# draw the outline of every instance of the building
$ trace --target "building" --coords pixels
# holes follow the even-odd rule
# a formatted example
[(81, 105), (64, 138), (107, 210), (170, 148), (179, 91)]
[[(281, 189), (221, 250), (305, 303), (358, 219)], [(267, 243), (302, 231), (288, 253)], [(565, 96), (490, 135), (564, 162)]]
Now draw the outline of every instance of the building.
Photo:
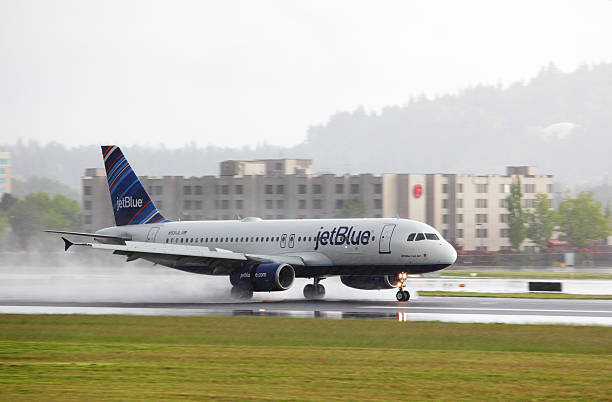
[[(465, 249), (498, 250), (510, 247), (508, 239), (506, 199), (514, 176), (520, 176), (523, 188), (525, 208), (532, 207), (536, 193), (545, 193), (552, 199), (553, 176), (549, 175), (538, 175), (533, 167), (508, 167), (505, 175), (435, 174), (361, 174), (355, 175), (311, 174), (311, 160), (289, 159), (269, 159), (250, 161), (227, 160), (220, 164), (220, 176), (184, 177), (180, 176), (140, 177), (151, 197), (164, 216), (172, 220), (216, 220), (252, 216), (268, 219), (303, 218), (333, 218), (342, 216), (346, 202), (355, 199), (360, 200), (364, 217), (399, 217), (419, 220), (435, 226), (445, 237)], [(86, 231), (94, 231), (100, 228), (115, 225), (104, 169), (86, 169), (83, 184), (83, 224)]]
[(10, 194), (12, 192), (11, 183), (11, 157), (9, 152), (0, 152), (0, 199), (6, 193)]

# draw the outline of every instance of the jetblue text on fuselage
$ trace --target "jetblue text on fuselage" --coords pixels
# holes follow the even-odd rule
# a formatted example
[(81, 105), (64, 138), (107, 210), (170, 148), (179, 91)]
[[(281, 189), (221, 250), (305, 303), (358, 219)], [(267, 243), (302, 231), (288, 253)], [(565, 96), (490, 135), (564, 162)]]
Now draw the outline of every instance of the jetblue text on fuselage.
[(333, 228), (331, 231), (324, 231), (322, 226), (316, 237), (315, 250), (319, 249), (319, 245), (331, 245), (335, 246), (346, 245), (365, 245), (369, 244), (371, 236), (371, 232), (368, 230), (363, 231), (363, 230), (356, 231), (353, 226), (341, 226)]
[(118, 211), (123, 208), (131, 208), (142, 207), (143, 203), (143, 199), (136, 199), (130, 196), (126, 196), (120, 199), (118, 197), (116, 207), (117, 211)]

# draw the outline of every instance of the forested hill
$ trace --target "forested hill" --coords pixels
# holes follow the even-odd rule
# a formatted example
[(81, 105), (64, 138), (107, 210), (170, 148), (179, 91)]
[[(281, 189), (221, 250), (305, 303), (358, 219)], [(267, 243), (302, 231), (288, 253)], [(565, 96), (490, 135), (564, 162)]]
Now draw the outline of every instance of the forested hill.
[[(367, 113), (361, 109), (351, 112), (339, 112), (333, 115), (326, 124), (309, 127), (306, 141), (292, 148), (263, 145), (256, 148), (235, 149), (214, 147), (200, 148), (189, 146), (179, 149), (154, 148), (147, 146), (123, 148), (139, 174), (192, 175), (217, 174), (219, 161), (226, 159), (293, 157), (306, 157), (314, 159), (314, 171), (349, 172), (420, 172), (503, 173), (506, 165), (536, 165), (540, 172), (569, 177), (605, 176), (612, 174), (612, 163), (609, 155), (612, 145), (612, 63), (591, 67), (583, 67), (571, 73), (563, 73), (550, 65), (528, 82), (513, 84), (506, 88), (491, 86), (479, 86), (463, 90), (456, 94), (431, 99), (421, 98), (410, 100), (404, 105), (387, 107), (379, 113)], [(99, 144), (85, 147), (70, 148), (57, 144), (42, 146), (35, 143), (0, 146), (13, 152), (15, 174), (22, 176), (46, 176), (77, 187), (84, 167), (101, 167)]]

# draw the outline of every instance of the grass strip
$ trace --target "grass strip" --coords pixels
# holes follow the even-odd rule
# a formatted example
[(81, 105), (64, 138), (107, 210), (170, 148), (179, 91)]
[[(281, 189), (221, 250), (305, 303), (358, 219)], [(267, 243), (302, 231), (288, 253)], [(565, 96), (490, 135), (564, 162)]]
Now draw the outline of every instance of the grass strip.
[(539, 299), (575, 299), (586, 300), (597, 299), (610, 300), (612, 299), (612, 295), (585, 295), (575, 294), (553, 293), (499, 293), (477, 292), (460, 292), (438, 291), (418, 291), (419, 296), (448, 297), (480, 297), (503, 298), (516, 298)]
[(612, 328), (579, 326), (478, 324), (399, 322), (387, 320), (335, 320), (258, 317), (167, 317), (44, 315), (0, 315), (0, 400), (123, 399), (262, 399), (307, 400), (335, 399), (364, 400), (397, 399), (427, 400), (486, 399), (522, 400), (529, 399), (562, 399), (605, 400), (612, 392)]

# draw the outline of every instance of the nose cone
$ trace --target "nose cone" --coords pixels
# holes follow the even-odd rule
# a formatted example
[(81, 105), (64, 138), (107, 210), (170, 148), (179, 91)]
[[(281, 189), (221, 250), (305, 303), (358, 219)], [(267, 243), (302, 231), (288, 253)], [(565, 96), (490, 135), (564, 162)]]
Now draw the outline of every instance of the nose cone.
[(447, 241), (446, 246), (445, 259), (446, 259), (445, 263), (447, 263), (451, 265), (455, 263), (457, 259), (457, 253), (453, 246), (449, 243)]

